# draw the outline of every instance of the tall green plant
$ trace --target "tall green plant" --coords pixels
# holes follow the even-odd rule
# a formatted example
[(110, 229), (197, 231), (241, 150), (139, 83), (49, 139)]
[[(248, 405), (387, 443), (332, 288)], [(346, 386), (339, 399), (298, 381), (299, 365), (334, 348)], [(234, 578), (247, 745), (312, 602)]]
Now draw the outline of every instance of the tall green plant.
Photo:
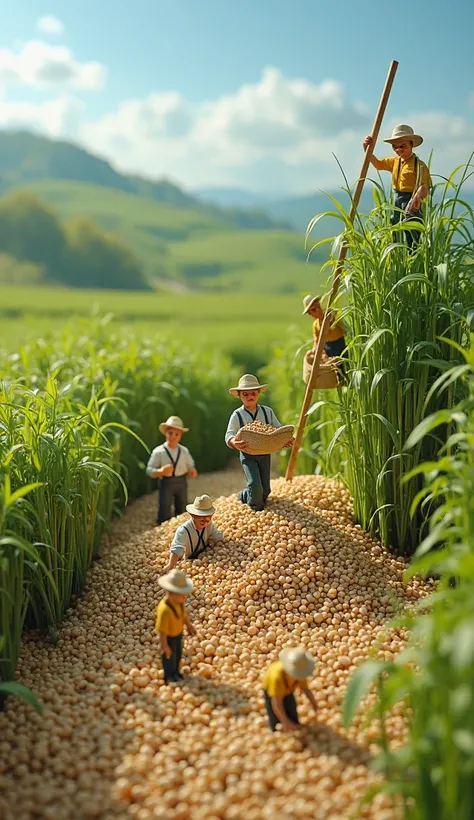
[[(438, 506), (430, 521), (430, 532), (418, 549), (408, 575), (434, 573), (440, 577), (438, 589), (423, 605), (421, 611), (404, 620), (411, 633), (408, 649), (393, 663), (378, 663), (374, 661), (360, 667), (350, 682), (345, 704), (345, 723), (349, 724), (362, 696), (373, 681), (377, 678), (377, 704), (374, 711), (383, 721), (394, 703), (403, 701), (407, 707), (408, 739), (404, 747), (394, 750), (386, 744), (377, 762), (378, 768), (385, 774), (387, 790), (403, 797), (405, 820), (470, 820), (474, 815), (473, 775), (474, 771), (474, 347), (467, 358), (467, 366), (452, 372), (452, 378), (464, 379), (467, 369), (470, 394), (449, 414), (455, 429), (437, 460), (419, 467), (415, 472), (425, 476), (426, 484), (415, 505), (429, 498), (437, 499)], [(447, 411), (439, 411), (423, 421), (410, 436), (406, 449), (415, 448), (422, 439), (446, 423)]]
[[(474, 301), (474, 274), (473, 251), (474, 211), (462, 198), (462, 186), (472, 173), (466, 165), (457, 184), (455, 174), (446, 182), (438, 185), (422, 226), (409, 222), (393, 228), (390, 224), (391, 206), (379, 188), (375, 189), (376, 206), (366, 219), (358, 218), (352, 226), (344, 209), (338, 204), (338, 214), (344, 226), (343, 241), (348, 245), (348, 255), (343, 274), (343, 286), (348, 301), (342, 313), (349, 328), (350, 388), (340, 394), (341, 425), (333, 442), (344, 449), (347, 481), (354, 499), (355, 515), (365, 528), (379, 535), (384, 543), (397, 550), (411, 554), (419, 543), (423, 516), (410, 517), (410, 507), (421, 486), (421, 476), (414, 474), (409, 482), (401, 484), (402, 477), (423, 460), (433, 460), (450, 433), (449, 424), (407, 451), (405, 444), (412, 430), (432, 411), (452, 407), (457, 398), (455, 382), (446, 391), (435, 393), (429, 390), (439, 376), (459, 360), (459, 351), (448, 342), (466, 346)], [(415, 251), (411, 253), (403, 239), (403, 231), (409, 227), (421, 229), (421, 239)]]

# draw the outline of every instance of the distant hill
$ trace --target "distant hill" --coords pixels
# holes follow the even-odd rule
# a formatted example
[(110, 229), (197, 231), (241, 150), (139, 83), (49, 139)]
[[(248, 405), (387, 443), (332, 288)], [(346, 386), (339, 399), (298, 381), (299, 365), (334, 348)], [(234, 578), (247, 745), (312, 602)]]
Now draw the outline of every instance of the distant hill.
[(289, 223), (276, 220), (258, 209), (228, 208), (224, 215), (220, 206), (204, 202), (197, 197), (184, 191), (178, 186), (167, 180), (153, 181), (137, 176), (119, 173), (105, 160), (70, 142), (54, 140), (28, 132), (0, 131), (0, 191), (13, 187), (26, 186), (40, 180), (57, 180), (86, 183), (135, 195), (169, 205), (197, 210), (212, 216), (224, 218), (238, 228), (261, 229), (290, 228)]
[(32, 182), (24, 189), (50, 205), (62, 220), (85, 216), (91, 218), (102, 228), (118, 233), (142, 264), (147, 280), (161, 285), (165, 279), (181, 283), (186, 289), (264, 293), (301, 293), (311, 287), (311, 283), (325, 257), (319, 254), (307, 265), (303, 236), (292, 231), (266, 230), (238, 230), (225, 211), (219, 210), (212, 214), (199, 209), (185, 208), (158, 202), (125, 192), (83, 183), (53, 180)]

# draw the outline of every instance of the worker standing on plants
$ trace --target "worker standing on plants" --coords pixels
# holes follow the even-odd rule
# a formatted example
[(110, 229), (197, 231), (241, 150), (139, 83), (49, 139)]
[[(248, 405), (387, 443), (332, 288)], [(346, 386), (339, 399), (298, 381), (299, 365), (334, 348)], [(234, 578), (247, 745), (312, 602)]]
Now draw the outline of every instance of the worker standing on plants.
[[(331, 310), (329, 313), (330, 321), (330, 326), (326, 336), (324, 351), (328, 357), (338, 357), (347, 356), (345, 341), (345, 336), (347, 332), (345, 325), (341, 320), (337, 320), (335, 311)], [(322, 323), (324, 316), (324, 311), (322, 307), (318, 296), (306, 295), (303, 301), (303, 315), (307, 314), (314, 320), (312, 325), (313, 339), (313, 351), (316, 351)]]
[(313, 673), (315, 664), (313, 657), (303, 647), (283, 649), (279, 655), (279, 660), (271, 664), (263, 676), (264, 698), (270, 727), (273, 732), (279, 722), (282, 726), (284, 731), (296, 730), (300, 728), (294, 691), (298, 688), (305, 694), (315, 711), (317, 711), (317, 706), (314, 696), (308, 686), (307, 677)]
[[(257, 377), (251, 374), (246, 374), (241, 377), (237, 386), (229, 389), (229, 394), (242, 400), (242, 406), (231, 414), (225, 436), (225, 441), (228, 447), (239, 451), (241, 462), (247, 482), (247, 487), (239, 493), (239, 499), (255, 511), (263, 510), (267, 499), (270, 494), (271, 456), (267, 454), (259, 455), (252, 455), (242, 452), (248, 446), (239, 436), (239, 430), (251, 421), (259, 421), (265, 424), (278, 428), (282, 426), (271, 407), (258, 404), (259, 395), (267, 388), (268, 384), (259, 384)], [(293, 443), (293, 438), (284, 446), (291, 447)]]
[[(383, 141), (391, 144), (395, 152), (396, 156), (379, 159), (372, 155), (371, 160), (372, 165), (378, 170), (387, 170), (392, 172), (392, 185), (395, 195), (395, 208), (392, 215), (392, 225), (396, 225), (402, 220), (408, 219), (420, 222), (424, 220), (421, 208), (423, 200), (427, 198), (432, 182), (429, 170), (426, 165), (412, 150), (422, 144), (423, 138), (415, 133), (409, 125), (401, 124), (394, 128), (391, 136)], [(407, 243), (410, 248), (419, 241), (420, 231), (405, 231)], [(372, 143), (372, 137), (367, 135), (362, 143), (365, 151)]]
[(160, 602), (157, 608), (155, 630), (159, 634), (162, 653), (162, 661), (166, 685), (170, 682), (177, 682), (183, 679), (180, 669), (182, 650), (182, 635), (185, 624), (190, 635), (196, 635), (196, 630), (190, 621), (185, 602), (187, 596), (193, 589), (193, 584), (183, 571), (175, 570), (159, 578), (158, 584), (168, 593)]
[(188, 432), (189, 428), (184, 427), (183, 422), (180, 417), (173, 415), (159, 425), (160, 432), (165, 436), (166, 443), (160, 445), (152, 451), (146, 470), (150, 478), (159, 478), (159, 494), (157, 524), (161, 524), (172, 517), (172, 506), (174, 502), (174, 515), (179, 515), (184, 512), (188, 499), (187, 493), (188, 487), (186, 478), (197, 478), (197, 471), (192, 457), (188, 449), (180, 444), (183, 433)]
[(223, 540), (224, 536), (215, 526), (212, 522), (215, 509), (209, 496), (205, 494), (195, 498), (194, 503), (186, 506), (186, 510), (190, 515), (190, 519), (180, 526), (176, 531), (171, 544), (169, 561), (165, 572), (173, 569), (180, 559), (184, 557), (189, 560), (194, 560), (200, 556), (210, 544)]

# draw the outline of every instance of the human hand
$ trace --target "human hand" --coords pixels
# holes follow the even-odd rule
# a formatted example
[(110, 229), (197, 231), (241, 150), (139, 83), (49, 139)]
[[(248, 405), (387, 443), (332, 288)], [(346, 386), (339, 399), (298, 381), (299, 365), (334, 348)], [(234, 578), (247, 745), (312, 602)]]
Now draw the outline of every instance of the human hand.
[(173, 467), (170, 463), (169, 465), (164, 465), (161, 469), (161, 476), (164, 477), (168, 477), (172, 476), (173, 472)]
[(234, 448), (240, 451), (241, 451), (247, 447), (247, 442), (246, 442), (239, 438), (239, 434), (236, 435), (238, 436), (233, 437), (230, 441), (230, 442)]
[(170, 658), (172, 654), (172, 651), (168, 644), (164, 647), (163, 648), (163, 654), (168, 658)]
[(295, 438), (293, 436), (284, 446), (284, 448), (292, 448), (295, 442)]
[(408, 204), (406, 209), (409, 214), (413, 213), (421, 209), (421, 199), (419, 195), (415, 194), (410, 200)]
[(283, 725), (283, 730), (287, 732), (291, 732), (298, 731), (302, 728), (301, 725), (288, 720)]
[(168, 563), (166, 567), (165, 567), (163, 571), (165, 574), (171, 571), (172, 567), (170, 563)]
[(187, 626), (189, 634), (189, 635), (194, 636), (198, 633), (196, 633), (196, 628), (191, 624), (189, 623)]
[(367, 150), (368, 147), (372, 145), (373, 141), (373, 140), (372, 136), (369, 135), (365, 137), (363, 141), (363, 146), (364, 150)]
[(198, 474), (196, 469), (195, 468), (191, 468), (187, 473), (188, 477), (192, 478), (196, 478)]

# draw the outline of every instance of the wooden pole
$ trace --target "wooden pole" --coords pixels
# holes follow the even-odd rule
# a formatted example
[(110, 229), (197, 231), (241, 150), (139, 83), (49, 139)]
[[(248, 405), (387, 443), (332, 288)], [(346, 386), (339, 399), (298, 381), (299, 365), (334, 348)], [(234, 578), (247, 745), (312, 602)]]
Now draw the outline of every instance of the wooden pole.
[[(330, 308), (337, 295), (342, 274), (343, 265), (347, 252), (347, 245), (342, 241), (334, 274), (333, 284), (321, 326), (309, 380), (307, 385), (301, 410), (296, 434), (285, 476), (286, 480), (292, 480), (299, 450), (305, 427), (307, 414), (312, 399), (314, 379), (319, 369), (329, 324)], [(392, 61), (388, 73), (371, 133), (373, 143), (366, 149), (361, 171), (354, 194), (349, 217), (351, 223), (354, 221), (373, 151), (375, 146), (398, 66), (398, 61)]]

